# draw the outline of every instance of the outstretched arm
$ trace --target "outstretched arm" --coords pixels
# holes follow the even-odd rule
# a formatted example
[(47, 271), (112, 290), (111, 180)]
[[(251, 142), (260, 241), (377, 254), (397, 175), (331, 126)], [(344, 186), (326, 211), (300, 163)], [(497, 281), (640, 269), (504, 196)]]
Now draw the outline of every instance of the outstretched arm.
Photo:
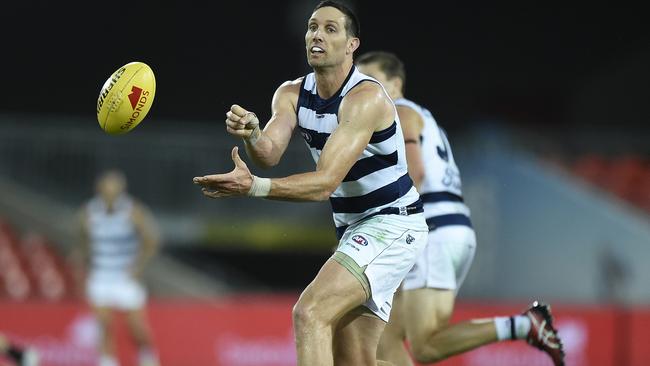
[(194, 182), (202, 186), (204, 194), (213, 198), (248, 195), (288, 201), (322, 201), (328, 199), (357, 160), (369, 142), (373, 132), (388, 127), (394, 119), (394, 107), (381, 88), (376, 83), (365, 83), (352, 90), (342, 101), (339, 110), (339, 125), (326, 142), (317, 165), (316, 171), (294, 175), (283, 178), (271, 179), (252, 176), (237, 154), (237, 148), (233, 149), (234, 170), (226, 174), (218, 174), (195, 178)]
[(272, 116), (262, 132), (259, 126), (259, 121), (255, 113), (251, 112), (236, 104), (226, 113), (226, 129), (230, 134), (243, 138), (248, 156), (259, 166), (265, 168), (277, 165), (285, 151), (297, 122), (296, 109), (300, 84), (300, 80), (286, 82), (277, 89), (272, 99)]

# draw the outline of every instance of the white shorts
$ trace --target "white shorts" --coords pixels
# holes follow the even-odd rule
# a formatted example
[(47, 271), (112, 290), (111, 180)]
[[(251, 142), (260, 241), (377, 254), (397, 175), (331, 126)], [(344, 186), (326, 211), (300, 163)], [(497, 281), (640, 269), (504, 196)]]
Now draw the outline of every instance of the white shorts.
[(368, 300), (364, 305), (381, 319), (387, 322), (391, 311), (393, 296), (411, 267), (426, 245), (428, 230), (423, 214), (414, 214), (410, 215), (378, 215), (351, 226), (347, 229), (339, 242), (337, 251), (348, 256), (362, 269), (370, 287), (370, 295)]
[(408, 290), (426, 288), (444, 289), (458, 291), (462, 284), (471, 266), (476, 251), (476, 238), (474, 230), (470, 227), (461, 225), (452, 225), (437, 228), (429, 232), (427, 245), (422, 255), (418, 257), (417, 261), (404, 280), (403, 289)]
[(87, 292), (88, 300), (93, 306), (115, 308), (121, 310), (136, 310), (142, 308), (146, 301), (147, 296), (146, 291), (142, 285), (135, 280), (129, 277), (95, 277), (91, 276), (87, 282)]

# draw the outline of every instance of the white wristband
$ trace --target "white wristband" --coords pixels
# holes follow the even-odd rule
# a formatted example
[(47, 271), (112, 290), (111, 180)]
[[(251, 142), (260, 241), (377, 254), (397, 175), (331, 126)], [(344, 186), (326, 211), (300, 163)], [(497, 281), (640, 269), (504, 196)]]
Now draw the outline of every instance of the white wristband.
[(248, 197), (267, 197), (271, 189), (271, 178), (261, 178), (253, 175), (253, 181), (250, 189), (248, 193)]

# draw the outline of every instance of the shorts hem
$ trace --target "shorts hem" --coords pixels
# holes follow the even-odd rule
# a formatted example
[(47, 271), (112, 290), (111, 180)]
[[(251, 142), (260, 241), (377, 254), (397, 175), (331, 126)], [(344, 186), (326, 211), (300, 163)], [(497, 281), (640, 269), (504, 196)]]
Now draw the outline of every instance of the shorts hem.
[(366, 300), (371, 299), (371, 292), (369, 280), (364, 273), (364, 268), (359, 266), (352, 257), (345, 253), (340, 251), (336, 251), (332, 257), (335, 261), (345, 268), (358, 280), (362, 287), (364, 291), (366, 296)]

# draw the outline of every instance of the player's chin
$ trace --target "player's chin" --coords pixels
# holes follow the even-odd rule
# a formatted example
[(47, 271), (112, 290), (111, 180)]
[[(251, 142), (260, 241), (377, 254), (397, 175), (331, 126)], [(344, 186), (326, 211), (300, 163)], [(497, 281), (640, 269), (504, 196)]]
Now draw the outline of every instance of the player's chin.
[(321, 67), (325, 65), (325, 59), (316, 55), (314, 55), (310, 53), (308, 53), (307, 58), (308, 64), (312, 67)]

